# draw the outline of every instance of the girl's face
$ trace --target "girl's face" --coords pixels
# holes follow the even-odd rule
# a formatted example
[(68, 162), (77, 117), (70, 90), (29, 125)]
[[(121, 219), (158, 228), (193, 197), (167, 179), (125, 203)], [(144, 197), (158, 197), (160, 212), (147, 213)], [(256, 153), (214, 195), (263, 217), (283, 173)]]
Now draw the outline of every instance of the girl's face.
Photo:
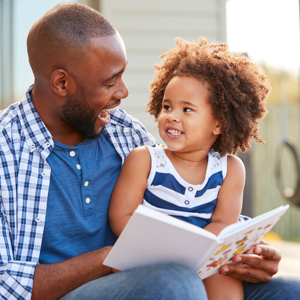
[(208, 102), (209, 92), (207, 88), (207, 84), (200, 81), (193, 77), (183, 77), (175, 76), (169, 83), (166, 88), (162, 104), (162, 110), (158, 119), (158, 123), (159, 133), (162, 139), (171, 151), (186, 153), (189, 152), (208, 151), (216, 140), (221, 131), (218, 120), (213, 116), (211, 106)]

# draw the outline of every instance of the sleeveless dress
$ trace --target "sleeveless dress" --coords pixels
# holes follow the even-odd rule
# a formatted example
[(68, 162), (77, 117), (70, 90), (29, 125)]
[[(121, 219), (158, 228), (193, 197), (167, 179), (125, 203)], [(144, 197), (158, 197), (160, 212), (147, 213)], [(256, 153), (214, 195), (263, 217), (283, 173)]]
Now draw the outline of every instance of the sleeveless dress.
[(189, 184), (179, 175), (163, 149), (162, 145), (154, 147), (146, 146), (150, 153), (151, 157), (151, 169), (147, 183), (147, 189), (144, 194), (143, 205), (156, 210), (193, 224), (203, 228), (209, 223), (217, 201), (218, 193), (227, 173), (227, 156), (222, 157), (217, 153), (209, 150), (208, 157), (208, 163), (204, 183), (197, 185)]

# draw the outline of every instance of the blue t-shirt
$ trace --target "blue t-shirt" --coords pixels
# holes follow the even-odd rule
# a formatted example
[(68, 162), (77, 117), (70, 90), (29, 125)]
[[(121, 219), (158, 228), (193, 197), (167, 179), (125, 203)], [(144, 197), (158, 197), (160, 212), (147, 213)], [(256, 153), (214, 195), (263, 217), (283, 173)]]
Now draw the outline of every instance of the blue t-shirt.
[(107, 139), (104, 134), (101, 134), (98, 139), (86, 140), (75, 147), (64, 145), (56, 141), (54, 149), (47, 160), (51, 168), (51, 175), (45, 226), (39, 263), (52, 263), (59, 262), (84, 253), (101, 248), (108, 245), (113, 245), (116, 239), (110, 228), (108, 220), (108, 211), (111, 194), (121, 170), (121, 158)]

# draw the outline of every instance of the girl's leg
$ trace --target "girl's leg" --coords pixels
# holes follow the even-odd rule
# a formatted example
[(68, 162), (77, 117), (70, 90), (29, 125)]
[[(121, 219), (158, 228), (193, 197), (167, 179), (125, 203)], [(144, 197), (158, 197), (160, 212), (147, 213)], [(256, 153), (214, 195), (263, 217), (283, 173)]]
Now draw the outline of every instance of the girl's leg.
[(241, 281), (230, 277), (221, 275), (217, 273), (203, 280), (203, 281), (207, 294), (209, 300), (242, 300), (244, 299), (244, 295), (243, 286)]

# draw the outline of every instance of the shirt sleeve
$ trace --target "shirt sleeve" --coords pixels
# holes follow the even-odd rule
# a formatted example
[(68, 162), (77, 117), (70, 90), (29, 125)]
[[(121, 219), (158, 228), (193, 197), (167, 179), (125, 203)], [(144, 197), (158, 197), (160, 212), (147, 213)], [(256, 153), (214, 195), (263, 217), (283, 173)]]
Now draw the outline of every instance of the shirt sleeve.
[(32, 290), (33, 282), (33, 277), (35, 269), (36, 263), (32, 262), (22, 261), (18, 261), (14, 260), (13, 255), (12, 246), (10, 238), (10, 234), (8, 226), (4, 216), (0, 210), (0, 278), (0, 291), (1, 299), (16, 299), (20, 300), (27, 299), (31, 299)]
[(242, 223), (243, 223), (251, 219), (250, 217), (242, 215), (239, 216), (239, 221), (237, 222)]
[(135, 142), (135, 147), (137, 147), (145, 145), (152, 146), (152, 147), (158, 145), (158, 143), (155, 138), (151, 135), (139, 120), (133, 117), (132, 119), (133, 133), (132, 133), (134, 144)]

